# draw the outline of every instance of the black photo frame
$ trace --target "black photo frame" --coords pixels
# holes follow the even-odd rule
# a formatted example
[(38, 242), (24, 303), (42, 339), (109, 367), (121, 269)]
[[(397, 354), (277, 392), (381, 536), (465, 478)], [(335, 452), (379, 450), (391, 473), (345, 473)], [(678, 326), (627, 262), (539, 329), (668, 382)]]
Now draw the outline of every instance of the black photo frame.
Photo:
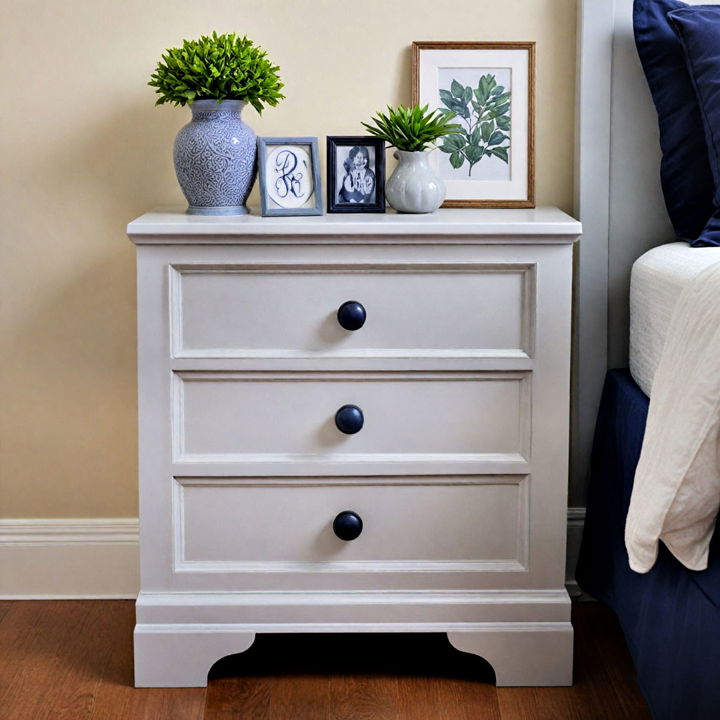
[[(385, 157), (384, 140), (370, 136), (327, 136), (327, 213), (385, 213)], [(364, 156), (365, 164), (361, 163)]]

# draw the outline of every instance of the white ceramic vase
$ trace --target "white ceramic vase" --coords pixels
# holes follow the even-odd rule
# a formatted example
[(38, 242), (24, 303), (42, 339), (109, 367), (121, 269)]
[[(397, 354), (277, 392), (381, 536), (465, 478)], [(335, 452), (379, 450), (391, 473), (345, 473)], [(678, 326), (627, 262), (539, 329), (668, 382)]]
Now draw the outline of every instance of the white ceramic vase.
[(387, 201), (396, 211), (404, 213), (431, 213), (438, 209), (445, 199), (445, 186), (442, 180), (430, 166), (428, 162), (428, 153), (424, 151), (418, 151), (412, 152), (395, 150), (393, 155), (398, 161), (398, 165), (386, 183), (385, 189)]

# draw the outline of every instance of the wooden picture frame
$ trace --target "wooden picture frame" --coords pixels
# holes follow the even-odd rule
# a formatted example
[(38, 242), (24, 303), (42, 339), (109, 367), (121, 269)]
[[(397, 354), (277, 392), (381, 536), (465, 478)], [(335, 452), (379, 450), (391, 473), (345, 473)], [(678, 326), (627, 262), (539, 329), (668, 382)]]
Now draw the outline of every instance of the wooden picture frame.
[(257, 137), (259, 188), (262, 216), (298, 216), (322, 214), (322, 190), (320, 175), (318, 141), (316, 137)]
[(475, 207), (520, 208), (535, 207), (535, 160), (534, 156), (535, 108), (535, 42), (503, 42), (425, 41), (412, 43), (412, 103), (454, 111), (461, 126), (461, 134), (443, 137), (429, 159), (448, 188), (444, 207)]
[(327, 136), (327, 213), (385, 213), (385, 155), (384, 140), (370, 136)]

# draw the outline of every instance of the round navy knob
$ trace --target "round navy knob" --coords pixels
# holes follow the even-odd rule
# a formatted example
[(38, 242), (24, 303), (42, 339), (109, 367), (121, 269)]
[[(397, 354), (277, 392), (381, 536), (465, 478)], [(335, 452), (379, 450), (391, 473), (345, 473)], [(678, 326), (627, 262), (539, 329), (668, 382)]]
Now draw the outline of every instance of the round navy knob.
[(339, 324), (346, 330), (353, 331), (360, 329), (364, 324), (366, 320), (366, 311), (362, 304), (356, 301), (347, 301), (340, 306), (337, 313), (337, 319)]
[(356, 513), (352, 511), (343, 511), (336, 516), (333, 523), (333, 530), (337, 537), (345, 541), (350, 541), (355, 539), (361, 534), (363, 527), (363, 523), (361, 517)]
[(336, 412), (335, 419), (335, 424), (340, 431), (346, 434), (354, 434), (358, 432), (362, 429), (364, 422), (364, 416), (362, 411), (357, 405), (344, 405)]

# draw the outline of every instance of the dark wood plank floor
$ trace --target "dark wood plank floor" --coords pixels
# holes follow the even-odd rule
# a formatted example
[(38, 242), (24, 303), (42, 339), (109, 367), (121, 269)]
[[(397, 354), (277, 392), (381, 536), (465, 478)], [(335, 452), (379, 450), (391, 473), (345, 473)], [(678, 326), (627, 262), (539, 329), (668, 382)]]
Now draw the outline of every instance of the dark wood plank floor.
[(212, 670), (207, 689), (133, 689), (132, 684), (132, 633), (135, 609), (130, 601), (0, 601), (0, 720), (286, 720), (566, 720), (643, 720), (649, 718), (618, 626), (611, 612), (596, 603), (582, 603), (573, 608), (576, 632), (575, 685), (571, 688), (494, 688), (492, 670), (482, 659), (454, 651), (442, 635), (260, 636), (249, 652), (219, 661)]

